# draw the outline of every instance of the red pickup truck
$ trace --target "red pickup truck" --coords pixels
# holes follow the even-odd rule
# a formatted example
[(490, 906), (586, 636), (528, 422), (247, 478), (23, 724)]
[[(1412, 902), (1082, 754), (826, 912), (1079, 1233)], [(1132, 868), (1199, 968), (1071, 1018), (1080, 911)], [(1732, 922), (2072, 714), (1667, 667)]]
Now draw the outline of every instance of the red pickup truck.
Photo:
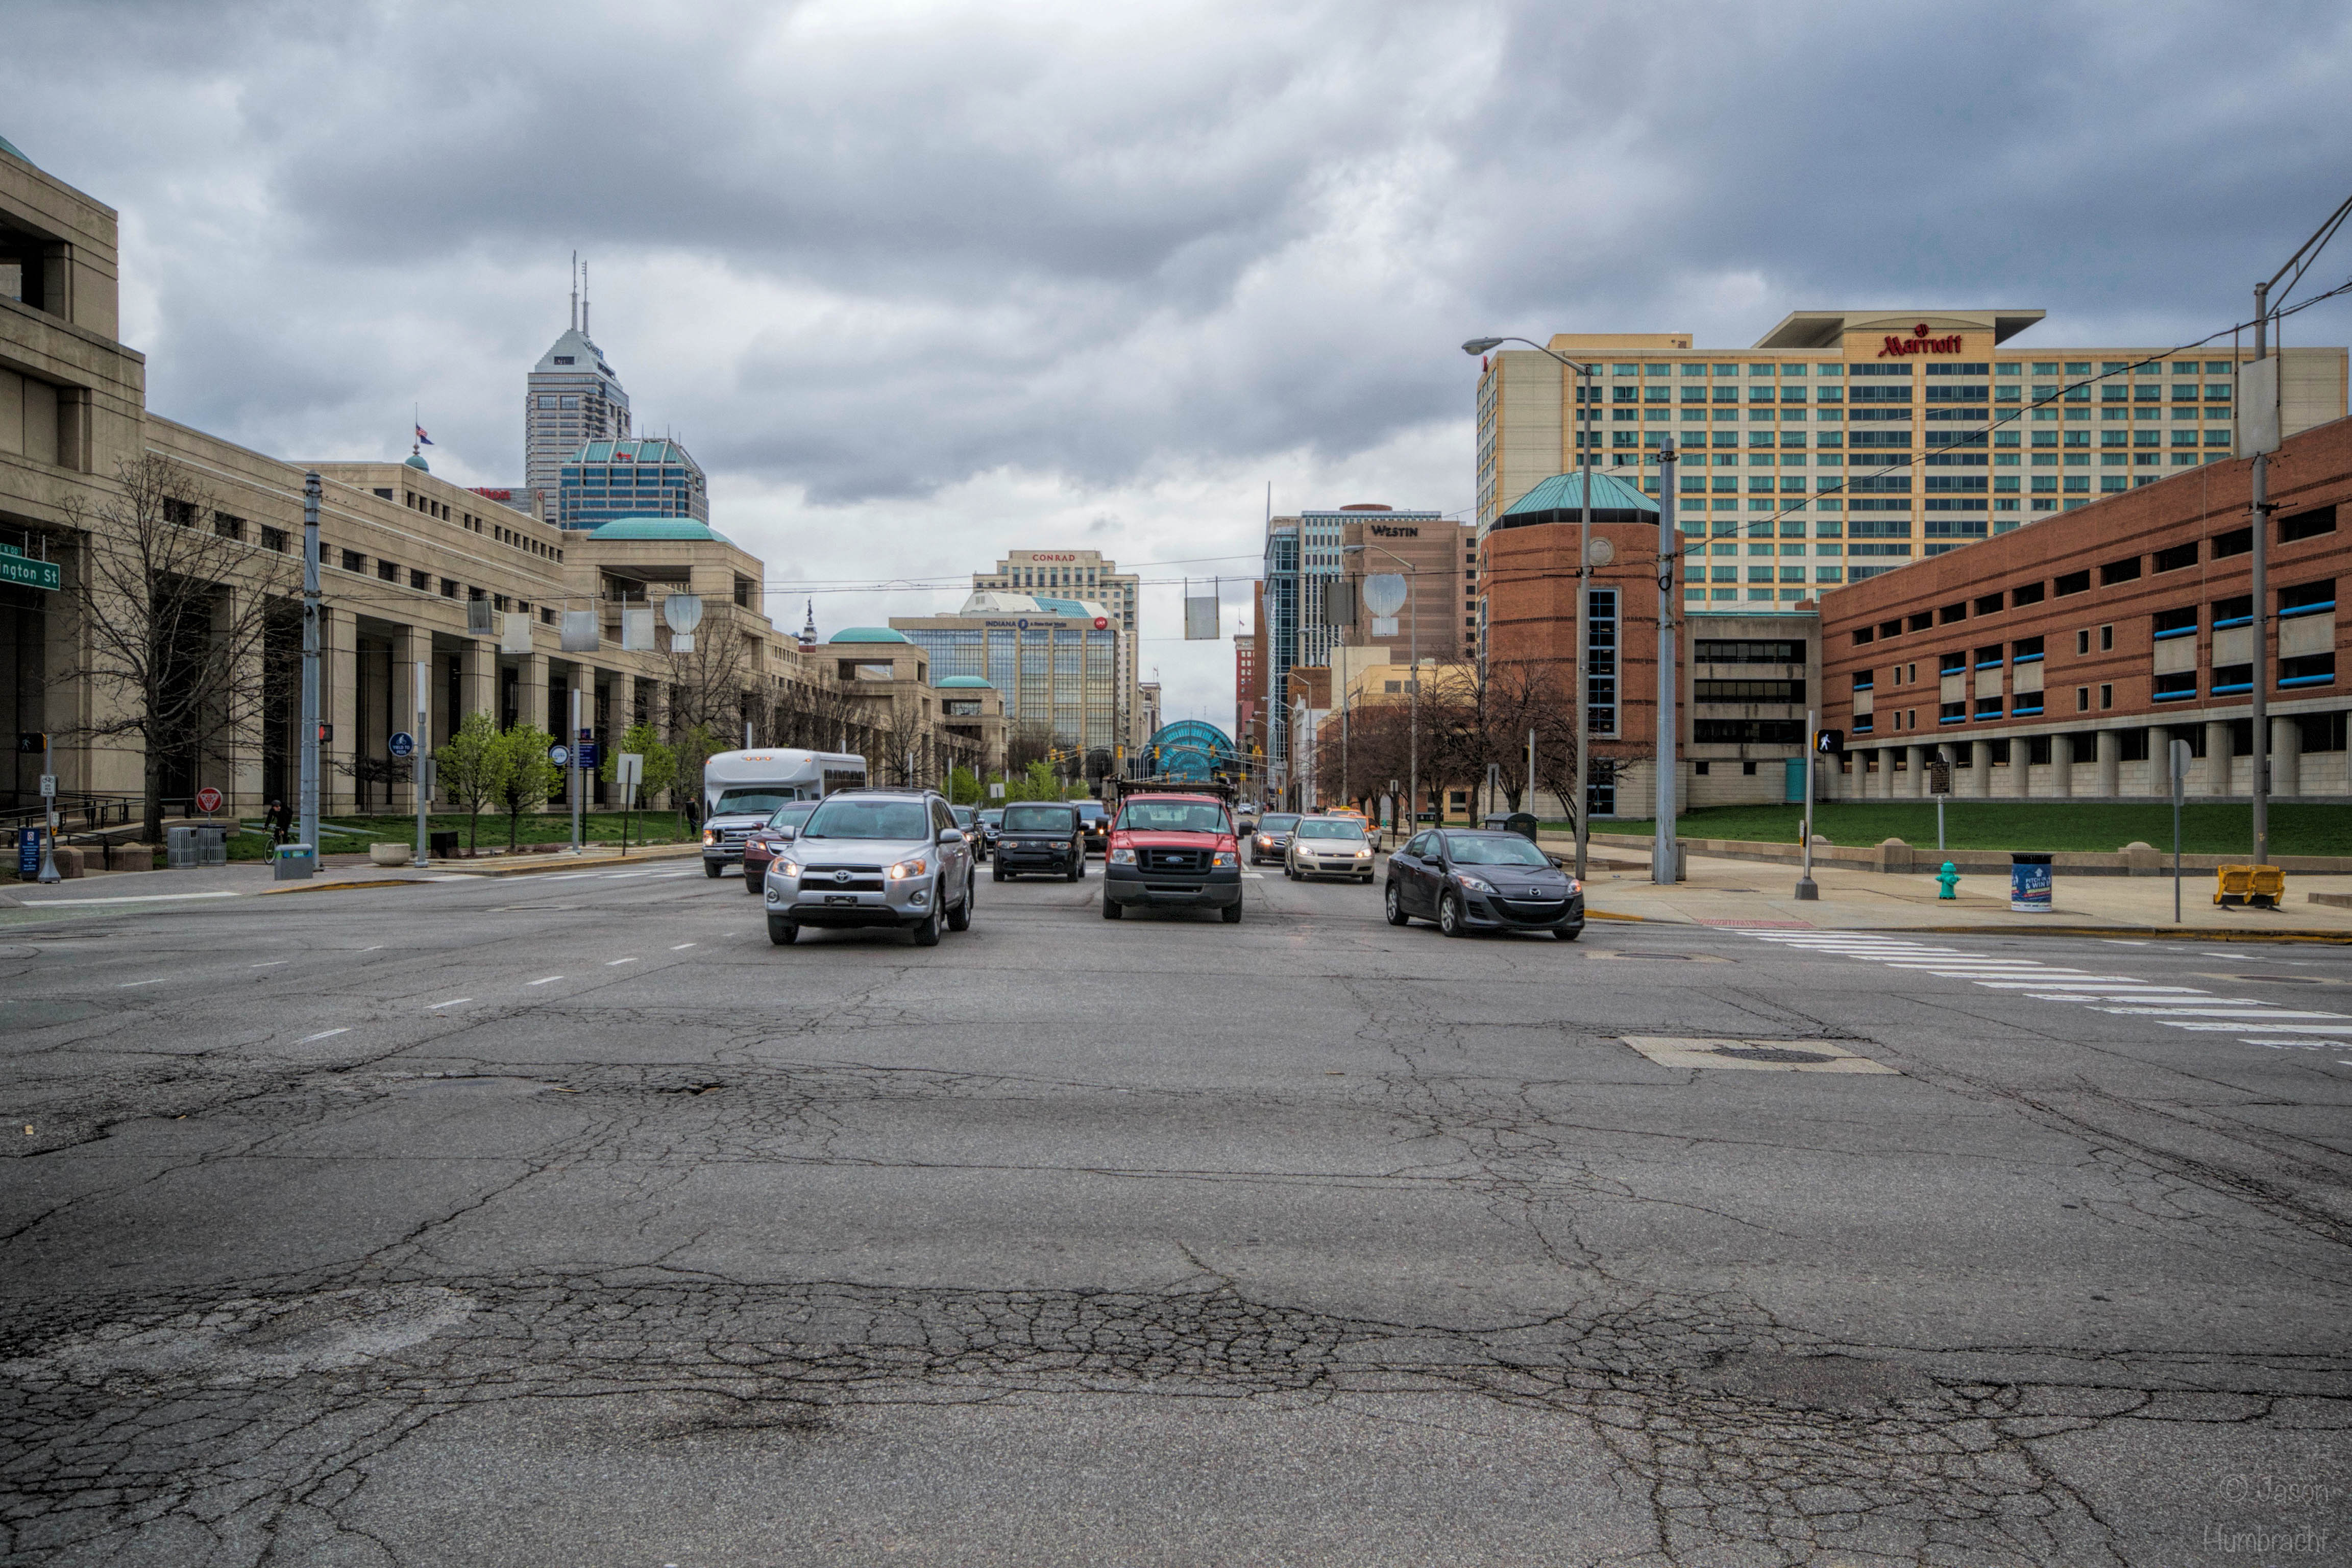
[(1224, 802), (1213, 794), (1169, 791), (1127, 795), (1108, 834), (1102, 910), (1105, 920), (1120, 920), (1129, 905), (1216, 908), (1226, 923), (1239, 923), (1243, 910), (1242, 869), (1235, 825)]

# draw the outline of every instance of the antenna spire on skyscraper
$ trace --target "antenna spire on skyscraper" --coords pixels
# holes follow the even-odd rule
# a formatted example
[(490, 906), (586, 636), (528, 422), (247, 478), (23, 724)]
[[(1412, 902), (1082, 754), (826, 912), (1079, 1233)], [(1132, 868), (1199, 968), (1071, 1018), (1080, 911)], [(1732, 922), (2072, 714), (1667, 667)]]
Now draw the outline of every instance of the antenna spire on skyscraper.
[(583, 262), (580, 274), (581, 298), (579, 329), (583, 336), (589, 336), (589, 304), (587, 284), (587, 266)]
[(580, 323), (580, 285), (578, 255), (575, 248), (572, 257), (572, 278), (570, 330), (578, 330)]

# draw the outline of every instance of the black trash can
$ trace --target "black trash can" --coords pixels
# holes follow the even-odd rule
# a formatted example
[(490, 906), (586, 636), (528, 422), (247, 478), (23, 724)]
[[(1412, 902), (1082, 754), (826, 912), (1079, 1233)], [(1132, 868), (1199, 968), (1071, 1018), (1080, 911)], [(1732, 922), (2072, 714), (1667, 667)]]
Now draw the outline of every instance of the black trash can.
[(1523, 812), (1491, 814), (1486, 817), (1483, 825), (1486, 829), (1516, 833), (1533, 842), (1537, 840), (1538, 820), (1532, 814)]
[(431, 858), (447, 858), (456, 857), (460, 836), (457, 831), (434, 831), (429, 834), (429, 847)]

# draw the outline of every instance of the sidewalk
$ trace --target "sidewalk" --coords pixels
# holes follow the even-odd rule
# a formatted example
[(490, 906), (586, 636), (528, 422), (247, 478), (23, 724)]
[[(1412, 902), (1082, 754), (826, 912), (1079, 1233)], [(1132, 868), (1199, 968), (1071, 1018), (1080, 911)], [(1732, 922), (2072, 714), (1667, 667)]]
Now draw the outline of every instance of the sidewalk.
[(241, 897), (278, 896), (315, 891), (496, 879), (597, 870), (700, 858), (700, 845), (680, 844), (633, 848), (626, 857), (601, 847), (577, 857), (567, 854), (535, 856), (508, 863), (441, 859), (422, 869), (411, 866), (379, 868), (364, 862), (326, 864), (311, 880), (279, 883), (266, 862), (240, 862), (223, 867), (94, 875), (53, 884), (0, 883), (0, 909), (36, 910), (52, 908), (83, 910), (217, 901)]
[(2171, 877), (2055, 877), (2053, 913), (2011, 912), (2006, 876), (1962, 876), (1955, 900), (1940, 900), (1936, 877), (1814, 868), (1819, 900), (1800, 902), (1793, 897), (1798, 868), (1688, 855), (1685, 881), (1670, 888), (1652, 885), (1646, 865), (1630, 869), (1622, 851), (1589, 858), (1588, 909), (1597, 917), (1677, 924), (1843, 929), (1895, 929), (2021, 932), (2075, 932), (2091, 930), (2154, 934), (2281, 936), (2352, 942), (2352, 910), (2309, 902), (2312, 893), (2352, 894), (2352, 876), (2288, 876), (2286, 903), (2279, 910), (2214, 906), (2212, 875), (2183, 877), (2180, 924), (2174, 924)]

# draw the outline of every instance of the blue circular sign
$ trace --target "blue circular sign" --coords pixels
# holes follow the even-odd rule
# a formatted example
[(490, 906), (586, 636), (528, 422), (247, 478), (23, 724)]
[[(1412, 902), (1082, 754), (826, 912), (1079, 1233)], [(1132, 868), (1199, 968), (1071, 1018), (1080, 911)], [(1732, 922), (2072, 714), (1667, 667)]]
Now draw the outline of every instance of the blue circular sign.
[(411, 734), (405, 731), (394, 733), (390, 738), (388, 745), (389, 753), (394, 759), (404, 759), (410, 757), (415, 750), (415, 741)]

